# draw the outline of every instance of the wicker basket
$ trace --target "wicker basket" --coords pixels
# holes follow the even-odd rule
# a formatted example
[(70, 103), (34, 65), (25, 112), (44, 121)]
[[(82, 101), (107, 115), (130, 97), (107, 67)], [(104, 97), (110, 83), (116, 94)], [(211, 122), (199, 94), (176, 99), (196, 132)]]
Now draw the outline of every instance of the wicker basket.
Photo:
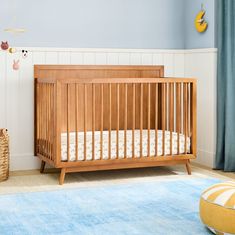
[(6, 129), (0, 129), (0, 182), (8, 179), (9, 175), (9, 137)]

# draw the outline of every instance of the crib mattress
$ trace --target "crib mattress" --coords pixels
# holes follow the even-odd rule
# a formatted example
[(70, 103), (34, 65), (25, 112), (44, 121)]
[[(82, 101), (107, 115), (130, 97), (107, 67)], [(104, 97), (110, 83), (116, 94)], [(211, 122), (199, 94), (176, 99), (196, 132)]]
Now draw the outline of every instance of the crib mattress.
[[(101, 151), (100, 137), (101, 133), (100, 131), (96, 131), (94, 135), (95, 137), (95, 151), (94, 157), (96, 160), (101, 159), (108, 159), (109, 147), (109, 131), (103, 131), (103, 152), (102, 157), (100, 153)], [(163, 151), (163, 130), (157, 130), (158, 142), (158, 151), (155, 155), (155, 130), (150, 130), (150, 156), (161, 156)], [(76, 161), (76, 132), (70, 132), (69, 139), (69, 150), (70, 154), (69, 161)], [(84, 132), (78, 132), (78, 160), (84, 160)], [(61, 155), (62, 161), (68, 161), (67, 150), (67, 133), (62, 133), (61, 138)], [(90, 130), (86, 135), (86, 160), (92, 160), (92, 133)], [(115, 159), (117, 155), (117, 147), (116, 143), (117, 139), (117, 133), (114, 129), (111, 133), (111, 159)], [(148, 130), (142, 130), (142, 156), (148, 156)], [(127, 158), (132, 158), (133, 155), (132, 150), (132, 130), (127, 130)], [(119, 134), (119, 159), (124, 158), (124, 131), (120, 129)], [(140, 157), (140, 130), (135, 130), (135, 146), (134, 153), (135, 157)], [(178, 154), (177, 147), (178, 138), (178, 134), (172, 131), (172, 155)], [(165, 130), (165, 155), (170, 154), (170, 132)], [(179, 153), (181, 154), (185, 153), (185, 137), (183, 134), (179, 134)], [(187, 137), (187, 152), (190, 152), (190, 139), (191, 138)]]

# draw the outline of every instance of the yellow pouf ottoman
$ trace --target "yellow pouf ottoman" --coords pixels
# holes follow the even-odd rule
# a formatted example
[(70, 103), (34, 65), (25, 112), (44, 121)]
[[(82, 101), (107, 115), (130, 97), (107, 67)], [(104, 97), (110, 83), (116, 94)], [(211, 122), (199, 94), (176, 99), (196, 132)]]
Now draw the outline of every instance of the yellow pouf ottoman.
[(235, 182), (227, 182), (225, 183), (220, 183), (213, 186), (208, 189), (202, 193), (200, 201), (200, 216), (203, 223), (213, 232), (218, 235), (228, 235), (235, 234)]

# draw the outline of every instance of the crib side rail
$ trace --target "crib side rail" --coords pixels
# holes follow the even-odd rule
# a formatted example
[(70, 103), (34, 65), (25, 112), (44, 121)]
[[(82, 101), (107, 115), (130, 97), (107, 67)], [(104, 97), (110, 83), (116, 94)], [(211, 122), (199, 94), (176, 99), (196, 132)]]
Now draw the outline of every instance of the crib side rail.
[(56, 157), (56, 147), (55, 149), (56, 143), (56, 116), (57, 112), (56, 101), (57, 89), (56, 82), (42, 81), (37, 81), (35, 84), (36, 94), (35, 98), (36, 113), (35, 111), (36, 116), (35, 121), (36, 119), (35, 128), (35, 147), (36, 155), (42, 157), (44, 161), (50, 163), (54, 165)]
[[(184, 159), (196, 158), (196, 95), (197, 85), (195, 79), (175, 78), (109, 78), (103, 79), (69, 79), (56, 81), (56, 118), (55, 122), (56, 136), (56, 149), (57, 163), (62, 162), (61, 150), (61, 139), (66, 145), (65, 151), (67, 155), (63, 162), (69, 162), (69, 165), (76, 166), (77, 160), (82, 164), (86, 161), (103, 164), (111, 159), (119, 161), (124, 160), (129, 161), (127, 136), (129, 131), (132, 139), (131, 144), (132, 152), (130, 157), (140, 160), (162, 160), (167, 159), (171, 160), (180, 157)], [(105, 137), (104, 132), (108, 133), (107, 140), (107, 158), (103, 158), (105, 149), (104, 148)], [(161, 153), (159, 157), (159, 139), (158, 134), (162, 130), (162, 138)], [(170, 152), (166, 152), (165, 146), (165, 142), (168, 137), (165, 135), (169, 135)], [(152, 131), (155, 131), (154, 145), (156, 150), (152, 153)], [(144, 135), (147, 131), (147, 150), (145, 150), (144, 139)], [(136, 138), (139, 138), (138, 157), (136, 151)], [(177, 132), (177, 146), (173, 146), (174, 136)], [(180, 152), (180, 149), (182, 138), (184, 138), (184, 150)], [(123, 151), (120, 150), (120, 138), (123, 138)], [(113, 148), (112, 141), (115, 141), (115, 156), (113, 156)], [(99, 138), (97, 146), (97, 138), (95, 132), (99, 131)], [(71, 151), (71, 142), (75, 143), (75, 147)], [(60, 138), (62, 133), (67, 137), (63, 140)], [(83, 146), (83, 153), (79, 149), (79, 144)], [(190, 150), (188, 150), (188, 137), (190, 140)], [(100, 158), (97, 158), (97, 150), (99, 153)], [(174, 153), (174, 148), (178, 149)], [(135, 134), (138, 130), (138, 136)]]

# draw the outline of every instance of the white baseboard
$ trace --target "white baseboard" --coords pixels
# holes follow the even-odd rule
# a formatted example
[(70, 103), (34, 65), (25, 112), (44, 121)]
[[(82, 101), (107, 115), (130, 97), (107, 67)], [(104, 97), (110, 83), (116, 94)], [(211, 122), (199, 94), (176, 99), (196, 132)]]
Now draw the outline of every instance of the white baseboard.
[(10, 156), (10, 171), (27, 170), (32, 170), (39, 169), (40, 167), (40, 160), (36, 157), (33, 156), (33, 154), (27, 154), (23, 155), (14, 155)]
[(213, 168), (214, 166), (215, 153), (204, 151), (206, 150), (202, 150), (198, 149), (198, 154), (196, 159), (194, 160), (195, 162), (208, 167)]

